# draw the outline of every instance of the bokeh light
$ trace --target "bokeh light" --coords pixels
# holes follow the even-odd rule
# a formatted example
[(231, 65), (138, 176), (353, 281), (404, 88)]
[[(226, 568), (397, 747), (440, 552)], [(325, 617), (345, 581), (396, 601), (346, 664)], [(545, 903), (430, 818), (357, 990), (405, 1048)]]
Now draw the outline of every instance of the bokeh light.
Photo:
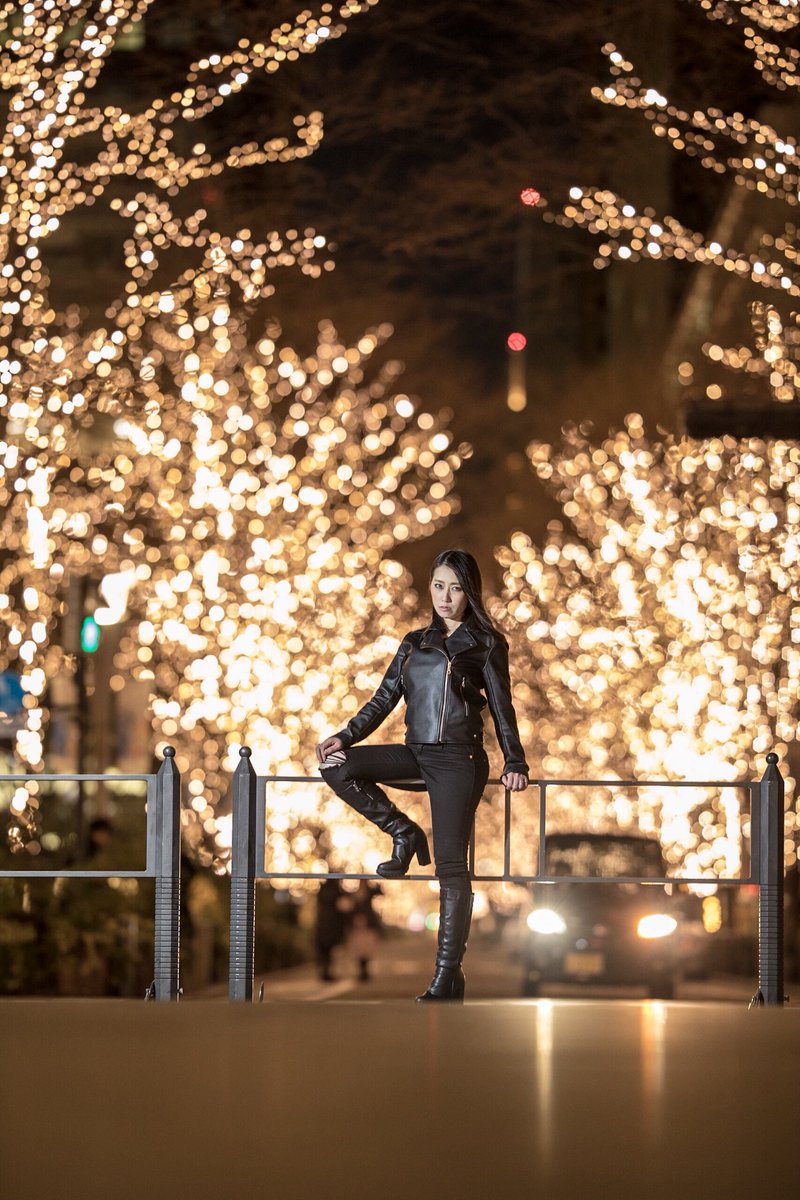
[[(33, 773), (44, 767), (48, 682), (77, 668), (63, 641), (75, 579), (100, 581), (96, 625), (122, 626), (111, 690), (135, 678), (150, 685), (156, 751), (173, 742), (191, 801), (183, 814), (186, 841), (201, 861), (223, 871), (230, 849), (230, 816), (222, 810), (238, 745), (250, 743), (258, 771), (309, 770), (317, 737), (346, 720), (376, 684), (395, 639), (415, 603), (409, 576), (390, 554), (394, 546), (435, 531), (454, 511), (453, 478), (469, 448), (452, 444), (447, 413), (434, 415), (397, 389), (402, 367), (383, 351), (392, 329), (381, 324), (347, 345), (328, 321), (309, 333), (307, 350), (288, 345), (266, 308), (278, 269), (296, 269), (312, 277), (332, 268), (325, 237), (314, 228), (226, 233), (211, 229), (205, 209), (192, 207), (190, 186), (225, 171), (307, 157), (324, 136), (320, 112), (297, 115), (293, 135), (231, 148), (201, 124), (259, 73), (271, 74), (343, 34), (347, 21), (377, 0), (307, 9), (256, 44), (242, 39), (232, 51), (208, 54), (190, 67), (184, 80), (137, 111), (91, 106), (87, 98), (120, 38), (150, 7), (144, 0), (100, 0), (90, 18), (83, 4), (42, 1), (0, 13), (2, 82), (9, 101), (0, 176), (0, 494), (4, 539), (0, 557), (0, 667), (20, 672), (25, 714), (16, 735), (16, 757)], [(87, 327), (78, 311), (56, 312), (49, 301), (48, 240), (78, 209), (103, 202), (125, 225), (124, 286), (108, 307), (103, 327)], [(269, 847), (288, 870), (385, 855), (384, 839), (345, 820), (344, 806), (319, 814), (320, 788), (274, 798)], [(24, 790), (14, 810), (14, 849), (38, 846), (39, 808)], [(318, 841), (298, 832), (297, 817), (313, 810), (329, 831)]]
[[(782, 134), (767, 122), (735, 112), (727, 114), (715, 107), (684, 109), (637, 76), (634, 66), (614, 43), (602, 46), (609, 66), (609, 83), (592, 89), (593, 98), (606, 105), (637, 111), (651, 124), (653, 134), (716, 175), (728, 177), (734, 185), (792, 208), (800, 202), (800, 162), (796, 137)], [(545, 212), (544, 220), (584, 228), (600, 239), (595, 265), (600, 270), (614, 259), (624, 261), (675, 259), (712, 266), (734, 277), (791, 297), (800, 296), (800, 276), (797, 271), (797, 228), (791, 221), (776, 231), (758, 231), (757, 246), (743, 247), (722, 244), (720, 232), (709, 238), (687, 227), (678, 218), (635, 206), (612, 190), (575, 186), (561, 213)], [(779, 93), (798, 86), (798, 51), (766, 40), (753, 25), (781, 34), (797, 26), (796, 6), (777, 3), (734, 4), (728, 0), (695, 0), (708, 17), (739, 27), (745, 47), (753, 53), (754, 66)]]
[[(800, 447), (796, 442), (675, 437), (647, 438), (641, 417), (631, 413), (624, 428), (598, 444), (577, 427), (568, 430), (560, 447), (533, 443), (528, 452), (535, 472), (561, 504), (565, 521), (553, 523), (541, 549), (520, 532), (497, 555), (504, 572), (504, 593), (493, 609), (510, 633), (523, 741), (531, 750), (533, 772), (548, 778), (732, 780), (754, 778), (768, 750), (777, 750), (785, 770), (788, 747), (797, 741), (800, 708)], [(748, 832), (746, 794), (737, 789), (641, 789), (635, 806), (629, 792), (562, 788), (553, 809), (554, 827), (632, 828), (661, 837), (668, 860), (682, 874), (708, 876), (736, 873), (742, 858), (741, 831)], [(798, 819), (794, 779), (787, 778), (786, 863), (795, 862)]]

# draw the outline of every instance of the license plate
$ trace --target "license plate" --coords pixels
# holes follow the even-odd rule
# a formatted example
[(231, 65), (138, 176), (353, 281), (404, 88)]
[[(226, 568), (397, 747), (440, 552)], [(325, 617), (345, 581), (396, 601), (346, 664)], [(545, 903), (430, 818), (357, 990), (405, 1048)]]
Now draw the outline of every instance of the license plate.
[(574, 952), (566, 954), (564, 962), (565, 973), (576, 976), (583, 977), (594, 976), (602, 974), (605, 968), (604, 957), (601, 953), (592, 953)]

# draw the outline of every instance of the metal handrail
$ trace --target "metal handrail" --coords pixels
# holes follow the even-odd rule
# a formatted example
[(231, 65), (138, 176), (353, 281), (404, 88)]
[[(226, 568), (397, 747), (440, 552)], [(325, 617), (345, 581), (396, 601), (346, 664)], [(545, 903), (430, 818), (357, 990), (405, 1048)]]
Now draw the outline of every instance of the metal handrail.
[(146, 865), (143, 870), (76, 870), (70, 869), (0, 870), (0, 878), (19, 879), (44, 878), (153, 878), (155, 883), (154, 956), (154, 979), (147, 994), (158, 1001), (176, 1001), (179, 995), (180, 939), (179, 915), (180, 901), (180, 777), (175, 761), (175, 748), (167, 746), (158, 772), (154, 774), (105, 775), (101, 774), (0, 774), (0, 783), (77, 782), (121, 782), (144, 781), (146, 785)]
[[(768, 753), (765, 775), (759, 780), (713, 780), (691, 781), (649, 780), (531, 780), (538, 789), (539, 835), (538, 871), (533, 876), (510, 873), (512, 804), (510, 791), (504, 787), (504, 842), (502, 875), (479, 875), (475, 873), (475, 829), (470, 838), (469, 864), (471, 877), (477, 882), (546, 883), (638, 883), (643, 885), (688, 884), (759, 885), (759, 984), (753, 1004), (783, 1005), (783, 807), (784, 787), (776, 753)], [(657, 876), (554, 876), (545, 874), (547, 788), (564, 787), (746, 788), (750, 795), (750, 870), (747, 876)], [(257, 776), (251, 764), (251, 749), (243, 746), (232, 782), (232, 834), (229, 999), (237, 1001), (253, 999), (255, 931), (255, 882), (276, 879), (315, 881), (326, 879), (379, 880), (380, 875), (360, 872), (271, 872), (264, 869), (263, 854), (265, 845), (267, 785), (271, 783), (325, 783), (319, 776), (275, 775)], [(436, 876), (405, 874), (403, 881), (431, 882)], [(260, 867), (255, 860), (259, 846), (262, 857)], [(489, 784), (502, 784), (502, 780), (490, 779)]]
[[(0, 774), (0, 783), (17, 783), (24, 784), (46, 782), (69, 783), (100, 782), (111, 781), (115, 784), (122, 782), (144, 782), (146, 786), (146, 802), (147, 810), (154, 809), (156, 774), (129, 774), (123, 775), (87, 774), (37, 773), (35, 774)], [(65, 868), (51, 870), (46, 868), (26, 870), (12, 869), (8, 870), (0, 869), (0, 878), (58, 878), (62, 877), (79, 878), (138, 878), (149, 877), (154, 874), (149, 858), (151, 847), (148, 838), (146, 866), (141, 870), (100, 871)]]

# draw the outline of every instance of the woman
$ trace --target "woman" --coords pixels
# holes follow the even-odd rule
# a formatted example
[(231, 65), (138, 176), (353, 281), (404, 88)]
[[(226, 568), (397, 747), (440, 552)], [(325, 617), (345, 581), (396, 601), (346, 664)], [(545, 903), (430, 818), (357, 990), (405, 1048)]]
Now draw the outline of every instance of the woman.
[[(471, 919), (473, 897), (466, 858), (474, 815), (488, 777), (488, 760), (483, 747), (482, 709), (488, 704), (505, 760), (502, 777), (505, 787), (517, 792), (528, 786), (528, 769), (520, 742), (510, 690), (507, 643), (485, 610), (479, 568), (473, 556), (462, 550), (447, 550), (433, 561), (430, 584), (433, 613), (429, 627), (407, 633), (375, 694), (348, 723), (344, 730), (323, 740), (316, 748), (324, 779), (343, 800), (393, 838), (392, 857), (376, 869), (386, 879), (405, 875), (415, 854), (421, 866), (431, 862), (425, 833), (393, 805), (378, 783), (422, 778), (430, 798), (436, 875), (440, 882), (440, 915), (436, 969), (431, 985), (417, 1000), (463, 1000), (465, 983), (461, 967)], [(355, 746), (382, 724), (403, 696), (406, 701), (406, 745)]]

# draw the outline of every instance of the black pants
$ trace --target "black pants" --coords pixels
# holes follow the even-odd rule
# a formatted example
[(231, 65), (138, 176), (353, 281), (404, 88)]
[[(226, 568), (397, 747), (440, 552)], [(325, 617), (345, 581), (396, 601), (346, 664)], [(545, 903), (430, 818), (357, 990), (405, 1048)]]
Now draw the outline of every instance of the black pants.
[[(374, 784), (387, 781), (423, 778), (429, 796), (432, 820), (433, 848), (436, 876), (450, 886), (470, 891), (467, 859), (470, 835), (476, 809), (488, 779), (489, 765), (485, 750), (469, 746), (428, 744), (355, 746), (345, 751), (345, 761), (339, 766), (323, 769), (324, 778), (338, 795), (347, 800), (347, 787), (354, 782)], [(387, 805), (392, 805), (381, 788), (374, 788)]]

